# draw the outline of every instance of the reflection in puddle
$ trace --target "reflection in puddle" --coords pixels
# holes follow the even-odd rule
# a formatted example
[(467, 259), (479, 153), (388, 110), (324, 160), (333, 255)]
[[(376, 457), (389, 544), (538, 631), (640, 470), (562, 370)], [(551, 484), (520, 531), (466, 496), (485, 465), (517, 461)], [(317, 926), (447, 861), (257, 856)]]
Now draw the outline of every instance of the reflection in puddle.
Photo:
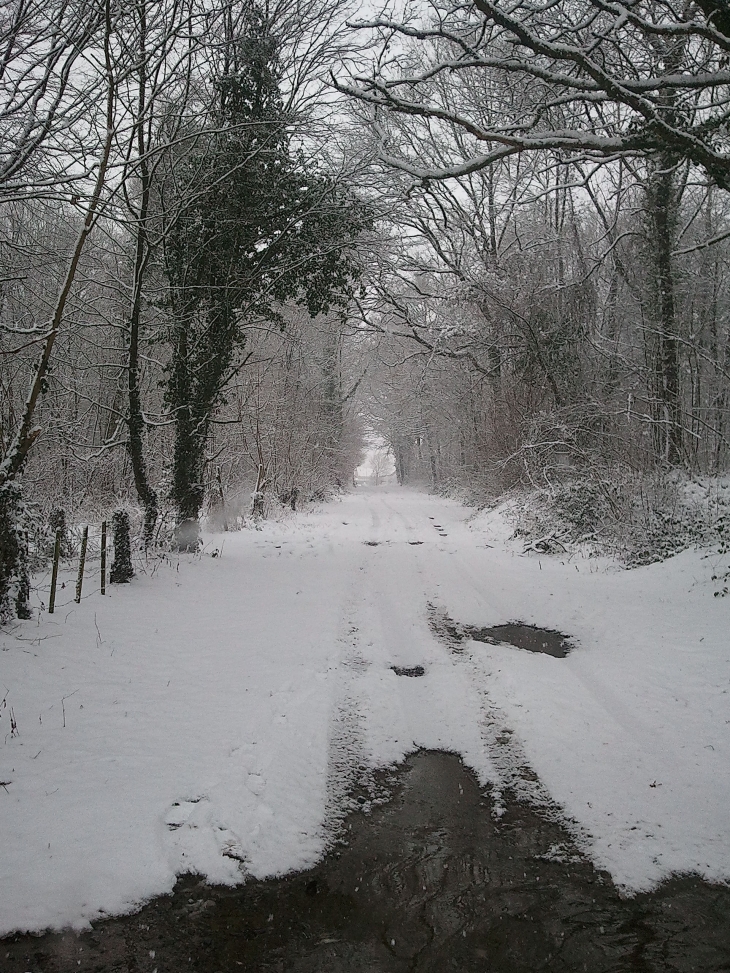
[(545, 629), (519, 622), (511, 623), (489, 627), (464, 626), (464, 631), (466, 635), (474, 640), (496, 645), (502, 643), (507, 643), (516, 647), (530, 651), (547, 654), (557, 658), (564, 658), (574, 646), (564, 634), (553, 630)]
[(396, 770), (375, 776), (362, 807), (347, 818), (340, 839), (319, 865), (308, 871), (265, 881), (250, 879), (238, 888), (211, 886), (192, 874), (181, 878), (172, 894), (149, 902), (137, 914), (96, 923), (90, 932), (7, 937), (0, 945), (4, 973), (52, 973), (73, 969), (80, 973), (127, 971), (170, 973), (248, 970), (270, 973), (518, 973), (632, 973), (657, 973), (693, 969), (708, 973), (727, 971), (730, 952), (730, 889), (687, 877), (667, 882), (654, 893), (621, 898), (607, 876), (582, 857), (560, 824), (511, 799), (499, 820), (494, 819), (490, 796), (455, 754), (420, 750)]
[(464, 624), (455, 621), (447, 614), (429, 603), (428, 610), (429, 626), (436, 637), (450, 645), (453, 652), (459, 653), (463, 651), (465, 639), (471, 639), (493, 645), (502, 645), (507, 644), (533, 652), (548, 654), (556, 658), (564, 658), (575, 646), (567, 635), (557, 631), (543, 628), (517, 621), (490, 627), (483, 627)]

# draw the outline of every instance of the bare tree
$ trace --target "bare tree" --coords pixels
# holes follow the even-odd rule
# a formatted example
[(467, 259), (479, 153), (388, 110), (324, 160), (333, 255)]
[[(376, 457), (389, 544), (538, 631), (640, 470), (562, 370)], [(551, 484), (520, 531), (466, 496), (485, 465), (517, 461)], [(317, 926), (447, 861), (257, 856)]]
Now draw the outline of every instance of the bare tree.
[[(341, 89), (374, 108), (394, 112), (437, 126), (441, 122), (457, 126), (465, 137), (442, 167), (427, 166), (403, 146), (399, 152), (384, 144), (383, 158), (422, 179), (462, 175), (524, 151), (561, 150), (569, 157), (602, 162), (621, 155), (633, 157), (662, 152), (700, 166), (722, 189), (730, 189), (730, 164), (724, 132), (728, 117), (730, 21), (725, 3), (705, 0), (699, 5), (651, 0), (631, 5), (593, 0), (537, 6), (522, 0), (506, 8), (489, 0), (475, 0), (466, 4), (432, 5), (423, 17), (410, 23), (379, 19), (359, 25), (382, 38), (377, 72), (338, 81)], [(487, 113), (475, 116), (450, 95), (455, 77), (487, 76), (502, 94)]]
[[(33, 324), (27, 336), (42, 347), (22, 412), (0, 467), (0, 490), (2, 494), (3, 548), (0, 554), (0, 611), (7, 615), (9, 591), (14, 576), (21, 575), (16, 609), (24, 615), (27, 589), (22, 562), (22, 546), (7, 541), (19, 528), (12, 526), (18, 515), (19, 495), (14, 484), (40, 431), (34, 424), (35, 410), (43, 390), (54, 346), (61, 328), (81, 256), (95, 221), (104, 190), (114, 141), (117, 77), (114, 61), (112, 12), (108, 0), (100, 6), (83, 7), (82, 14), (90, 15), (90, 26), (100, 25), (99, 51), (92, 49), (88, 25), (74, 13), (71, 23), (67, 23), (67, 5), (49, 6), (17, 3), (10, 10), (10, 19), (3, 25), (5, 60), (0, 78), (4, 83), (4, 102), (0, 115), (5, 137), (14, 138), (16, 147), (5, 154), (0, 173), (0, 202), (6, 203), (19, 193), (57, 193), (73, 179), (73, 151), (78, 133), (71, 134), (71, 145), (65, 136), (88, 108), (87, 95), (102, 84), (101, 118), (92, 112), (91, 122), (101, 121), (97, 156), (82, 206), (84, 217), (68, 259), (51, 315), (42, 325)], [(69, 74), (82, 51), (85, 57), (84, 72), (90, 76), (87, 87), (78, 92), (70, 91)], [(85, 123), (87, 137), (94, 128)]]

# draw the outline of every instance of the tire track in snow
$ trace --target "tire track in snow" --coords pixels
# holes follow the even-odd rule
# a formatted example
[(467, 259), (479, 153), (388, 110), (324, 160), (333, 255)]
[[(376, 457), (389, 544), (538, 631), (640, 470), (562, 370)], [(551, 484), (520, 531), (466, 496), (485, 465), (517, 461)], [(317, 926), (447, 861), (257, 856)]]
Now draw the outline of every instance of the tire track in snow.
[[(422, 571), (425, 564), (422, 548), (414, 548), (402, 542), (382, 545), (367, 556), (367, 570), (362, 574), (361, 626), (363, 631), (362, 650), (371, 665), (361, 681), (365, 755), (373, 767), (389, 766), (420, 748), (457, 751), (466, 755), (472, 765), (478, 766), (482, 750), (478, 730), (479, 699), (463, 670), (456, 667), (430, 633), (423, 612), (425, 593)], [(402, 531), (396, 519), (408, 524), (410, 518), (400, 517), (397, 510), (389, 506), (383, 528), (383, 535)], [(404, 670), (424, 669), (423, 676), (396, 676), (394, 666)]]
[(485, 747), (499, 777), (490, 794), (495, 816), (500, 817), (506, 812), (506, 791), (510, 794), (511, 799), (523, 802), (536, 809), (544, 818), (559, 825), (569, 833), (579, 854), (590, 860), (592, 837), (576, 820), (569, 816), (564, 807), (554, 799), (530, 763), (519, 735), (510, 725), (509, 719), (491, 698), (486, 683), (491, 672), (485, 672), (483, 661), (470, 655), (462, 660), (472, 671), (475, 684), (480, 686), (482, 705), (480, 728)]
[(486, 755), (493, 770), (490, 792), (494, 815), (499, 818), (507, 811), (506, 799), (508, 791), (511, 799), (527, 803), (549, 820), (554, 821), (569, 832), (581, 854), (589, 857), (590, 836), (565, 810), (551, 795), (531, 765), (518, 733), (511, 727), (509, 718), (490, 696), (488, 682), (492, 673), (484, 659), (469, 650), (470, 641), (450, 617), (429, 603), (428, 608), (431, 629), (436, 639), (449, 648), (456, 664), (468, 672), (468, 679), (480, 696), (479, 730)]
[(352, 586), (353, 590), (345, 604), (338, 643), (342, 646), (336, 676), (338, 683), (335, 693), (329, 742), (327, 781), (327, 797), (323, 827), (326, 844), (330, 846), (336, 841), (345, 817), (356, 806), (362, 804), (352, 794), (358, 785), (367, 784), (367, 776), (364, 760), (363, 725), (364, 718), (361, 707), (361, 695), (358, 684), (370, 665), (361, 652), (361, 626), (358, 609), (362, 596)]
[[(352, 795), (357, 786), (370, 782), (373, 769), (389, 765), (418, 748), (456, 750), (490, 787), (496, 815), (505, 811), (507, 797), (527, 802), (543, 814), (568, 826), (578, 846), (584, 849), (587, 838), (550, 795), (531, 766), (518, 733), (514, 732), (506, 715), (490, 697), (488, 683), (491, 674), (482, 659), (467, 651), (445, 653), (443, 639), (425, 625), (423, 606), (427, 599), (428, 549), (394, 543), (414, 535), (414, 518), (399, 510), (398, 504), (377, 496), (368, 503), (372, 535), (379, 543), (364, 557), (343, 612), (340, 663), (330, 742), (326, 828), (330, 841), (347, 813), (358, 802)], [(495, 599), (486, 597), (455, 553), (437, 555), (456, 584), (467, 584), (492, 611)], [(423, 664), (426, 670), (424, 678), (397, 677), (390, 669), (395, 664), (405, 668)]]
[[(486, 759), (485, 764), (494, 780), (492, 797), (499, 814), (504, 810), (504, 792), (508, 790), (519, 800), (524, 800), (565, 824), (566, 815), (553, 799), (531, 766), (518, 734), (513, 731), (508, 718), (489, 695), (488, 682), (490, 674), (480, 658), (465, 650), (468, 646), (459, 633), (459, 626), (451, 621), (442, 609), (441, 598), (437, 595), (427, 604), (431, 630), (426, 637), (431, 646), (424, 645), (419, 658), (418, 637), (404, 622), (404, 603), (398, 599), (399, 589), (409, 589), (408, 575), (422, 571), (429, 558), (421, 548), (414, 548), (410, 557), (402, 560), (397, 571), (393, 571), (395, 551), (379, 550), (378, 581), (373, 585), (369, 598), (371, 610), (377, 613), (381, 629), (391, 633), (394, 661), (410, 666), (422, 661), (435, 642), (441, 647), (449, 645), (451, 662), (478, 699), (477, 711), (473, 713)], [(402, 719), (415, 728), (423, 725), (422, 712), (423, 693), (416, 691), (415, 681), (404, 679), (397, 685)], [(454, 551), (441, 559), (456, 585), (467, 585), (490, 612), (494, 611), (494, 599), (484, 593)], [(413, 520), (398, 509), (398, 502), (391, 498), (377, 497), (379, 506), (387, 514), (381, 530), (385, 533), (389, 520), (397, 519), (410, 533)], [(438, 709), (440, 702), (438, 688), (434, 687), (431, 702)], [(442, 513), (433, 497), (434, 512)], [(419, 732), (415, 731), (414, 747), (418, 745)], [(457, 718), (444, 712), (442, 719)]]
[(417, 530), (416, 526), (413, 523), (406, 515), (395, 507), (384, 498), (382, 498), (381, 503), (389, 515), (398, 519), (402, 524), (405, 530), (406, 539), (410, 538)]

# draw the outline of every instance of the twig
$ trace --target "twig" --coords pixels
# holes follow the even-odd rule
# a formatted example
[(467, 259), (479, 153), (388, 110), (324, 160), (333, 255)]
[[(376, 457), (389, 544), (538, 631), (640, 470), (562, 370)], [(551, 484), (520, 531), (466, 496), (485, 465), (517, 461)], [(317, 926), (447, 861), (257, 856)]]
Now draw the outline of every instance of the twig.
[(62, 697), (62, 703), (63, 723), (63, 727), (66, 728), (65, 709), (65, 699), (70, 698), (78, 692), (78, 689), (72, 693)]

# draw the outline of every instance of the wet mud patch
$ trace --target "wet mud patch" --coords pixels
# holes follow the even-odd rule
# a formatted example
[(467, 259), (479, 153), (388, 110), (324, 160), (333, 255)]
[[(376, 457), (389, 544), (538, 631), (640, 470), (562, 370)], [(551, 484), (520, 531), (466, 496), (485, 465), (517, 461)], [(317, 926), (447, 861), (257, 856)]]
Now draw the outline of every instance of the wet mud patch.
[(428, 623), (431, 631), (438, 639), (448, 645), (453, 653), (462, 653), (464, 648), (463, 643), (468, 636), (463, 626), (456, 622), (447, 614), (429, 602), (427, 606)]
[(410, 668), (406, 668), (394, 665), (390, 667), (397, 676), (414, 677), (419, 677), (424, 675), (425, 671), (424, 667), (419, 665)]
[(668, 882), (655, 893), (620, 899), (608, 876), (595, 870), (576, 850), (559, 824), (544, 819), (528, 806), (511, 799), (499, 822), (492, 817), (490, 796), (454, 754), (421, 751), (386, 779), (391, 800), (367, 813), (355, 812), (345, 820), (342, 839), (315, 869), (282, 879), (250, 882), (239, 888), (212, 887), (194, 877), (181, 878), (172, 895), (153, 900), (136, 915), (99, 922), (90, 933), (8, 937), (0, 943), (3, 971), (45, 973), (76, 970), (82, 973), (180, 973), (184, 970), (295, 973), (427, 973), (494, 971), (501, 973), (583, 973), (727, 970), (730, 951), (730, 889), (687, 878)]
[(471, 639), (493, 645), (506, 644), (529, 651), (551, 655), (556, 658), (565, 658), (575, 646), (568, 636), (560, 632), (517, 621), (490, 627), (480, 627), (457, 622), (447, 614), (438, 610), (432, 604), (427, 604), (429, 627), (436, 637), (450, 646), (453, 651), (462, 652), (464, 640)]
[(565, 658), (574, 646), (567, 636), (557, 631), (546, 629), (520, 622), (511, 622), (506, 624), (490, 627), (481, 628), (472, 626), (464, 626), (465, 633), (474, 640), (496, 645), (506, 643), (529, 651), (547, 654), (557, 658)]

